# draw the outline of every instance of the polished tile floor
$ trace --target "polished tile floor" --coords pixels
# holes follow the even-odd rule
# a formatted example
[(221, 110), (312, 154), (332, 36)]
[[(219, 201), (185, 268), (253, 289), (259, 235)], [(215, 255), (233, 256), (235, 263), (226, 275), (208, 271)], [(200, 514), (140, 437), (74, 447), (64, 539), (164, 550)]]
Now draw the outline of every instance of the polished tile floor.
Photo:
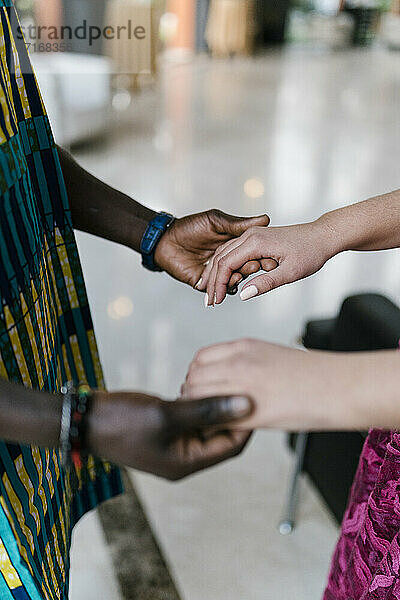
[[(400, 113), (400, 55), (376, 50), (340, 52), (332, 54), (293, 51), (271, 53), (253, 60), (210, 61), (204, 58), (183, 66), (164, 66), (160, 86), (135, 97), (131, 109), (117, 118), (115, 130), (108, 142), (78, 151), (79, 160), (93, 172), (148, 205), (180, 215), (215, 207), (237, 214), (270, 213), (273, 224), (289, 224), (314, 218), (332, 208), (399, 187)], [(291, 537), (280, 537), (277, 528), (291, 462), (282, 433), (258, 432), (244, 457), (176, 486), (137, 474), (131, 474), (184, 600), (309, 600), (320, 598), (337, 530), (312, 487), (303, 481), (298, 528)], [(204, 310), (202, 297), (163, 276), (142, 271), (137, 257), (127, 250), (80, 234), (79, 241), (104, 366), (109, 388), (139, 389), (175, 398), (194, 352), (203, 345), (244, 336), (253, 336), (288, 344), (293, 343), (307, 318), (332, 315), (345, 295), (364, 290), (384, 292), (396, 300), (400, 299), (400, 252), (350, 254), (337, 257), (317, 276), (244, 305), (235, 297), (216, 310)], [(74, 561), (72, 600), (103, 598), (106, 580), (113, 579), (94, 516), (77, 533), (82, 553), (96, 553), (86, 568)], [(119, 598), (113, 585), (106, 598)], [(95, 582), (86, 586), (85, 578)]]

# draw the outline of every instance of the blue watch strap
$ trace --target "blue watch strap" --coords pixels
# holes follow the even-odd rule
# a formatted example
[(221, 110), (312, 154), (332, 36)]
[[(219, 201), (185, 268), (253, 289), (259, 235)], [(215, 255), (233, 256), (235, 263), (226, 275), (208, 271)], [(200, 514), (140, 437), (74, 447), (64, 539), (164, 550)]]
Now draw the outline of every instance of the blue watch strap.
[(154, 255), (156, 247), (162, 236), (175, 219), (173, 215), (164, 212), (160, 212), (149, 222), (141, 242), (140, 250), (142, 257), (142, 265), (149, 270), (156, 272), (162, 271), (162, 269), (157, 266), (154, 259)]

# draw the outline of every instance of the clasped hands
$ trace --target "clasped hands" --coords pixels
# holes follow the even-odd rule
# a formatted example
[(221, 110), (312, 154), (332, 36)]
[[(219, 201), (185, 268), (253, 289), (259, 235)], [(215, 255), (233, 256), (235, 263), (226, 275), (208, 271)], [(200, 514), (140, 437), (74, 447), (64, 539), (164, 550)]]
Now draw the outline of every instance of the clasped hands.
[[(318, 427), (329, 418), (329, 395), (323, 393), (326, 385), (331, 388), (335, 374), (332, 363), (326, 364), (324, 353), (308, 353), (253, 340), (242, 340), (201, 350), (192, 362), (179, 401), (170, 402), (136, 393), (96, 393), (90, 431), (89, 447), (93, 453), (113, 461), (172, 480), (176, 480), (235, 456), (243, 450), (254, 428), (275, 427), (297, 430)], [(269, 217), (265, 216), (248, 219), (233, 217), (215, 210), (178, 219), (163, 236), (156, 249), (155, 260), (162, 269), (176, 279), (208, 294), (208, 304), (221, 304), (229, 291), (235, 293), (238, 285), (250, 275), (263, 271), (244, 287), (241, 298), (259, 295), (276, 287), (306, 276), (318, 270), (334, 251), (329, 246), (329, 237), (312, 224), (268, 229)], [(321, 393), (320, 410), (311, 409), (307, 402)]]

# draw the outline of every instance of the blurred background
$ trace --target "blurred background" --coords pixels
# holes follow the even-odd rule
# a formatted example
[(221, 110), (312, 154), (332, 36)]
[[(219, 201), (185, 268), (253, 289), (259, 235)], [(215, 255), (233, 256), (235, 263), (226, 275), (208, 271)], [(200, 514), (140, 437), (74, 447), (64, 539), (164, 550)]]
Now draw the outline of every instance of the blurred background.
[[(273, 226), (316, 219), (324, 211), (399, 188), (400, 110), (400, 0), (17, 0), (21, 21), (58, 143), (69, 148), (85, 168), (147, 205), (181, 215), (214, 207), (236, 214), (270, 213)], [(222, 600), (317, 599), (321, 596), (339, 526), (326, 498), (307, 475), (301, 479), (296, 529), (285, 537), (279, 530), (293, 459), (285, 433), (258, 432), (243, 457), (176, 486), (130, 472), (127, 497), (86, 518), (75, 532), (71, 586), (71, 600)], [(217, 310), (204, 310), (202, 296), (161, 275), (143, 271), (139, 258), (123, 248), (78, 233), (78, 238), (104, 368), (109, 389), (137, 389), (175, 398), (193, 354), (204, 345), (249, 335), (285, 344), (296, 344), (307, 320), (335, 316), (344, 297), (359, 292), (379, 292), (398, 302), (400, 290), (400, 252), (339, 255), (316, 276), (245, 304), (231, 297)], [(336, 456), (346, 459), (346, 448), (337, 444)]]

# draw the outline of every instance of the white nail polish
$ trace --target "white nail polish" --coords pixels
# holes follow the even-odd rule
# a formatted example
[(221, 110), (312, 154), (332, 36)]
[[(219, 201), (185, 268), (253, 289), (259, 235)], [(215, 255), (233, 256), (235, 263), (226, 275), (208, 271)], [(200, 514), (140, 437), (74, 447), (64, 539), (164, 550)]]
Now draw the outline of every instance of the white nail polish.
[(196, 285), (195, 286), (196, 290), (197, 289), (201, 286), (203, 279), (204, 278), (200, 278)]
[(207, 309), (209, 302), (209, 298), (207, 293), (206, 292), (204, 301), (204, 305)]
[(245, 301), (249, 299), (253, 298), (259, 294), (258, 290), (256, 286), (252, 285), (247, 287), (240, 293), (240, 297), (242, 301)]
[(210, 260), (209, 260), (205, 262), (204, 265), (205, 266), (207, 266), (210, 262)]
[(214, 298), (214, 304), (213, 304), (214, 306), (217, 302), (217, 294), (215, 291)]

